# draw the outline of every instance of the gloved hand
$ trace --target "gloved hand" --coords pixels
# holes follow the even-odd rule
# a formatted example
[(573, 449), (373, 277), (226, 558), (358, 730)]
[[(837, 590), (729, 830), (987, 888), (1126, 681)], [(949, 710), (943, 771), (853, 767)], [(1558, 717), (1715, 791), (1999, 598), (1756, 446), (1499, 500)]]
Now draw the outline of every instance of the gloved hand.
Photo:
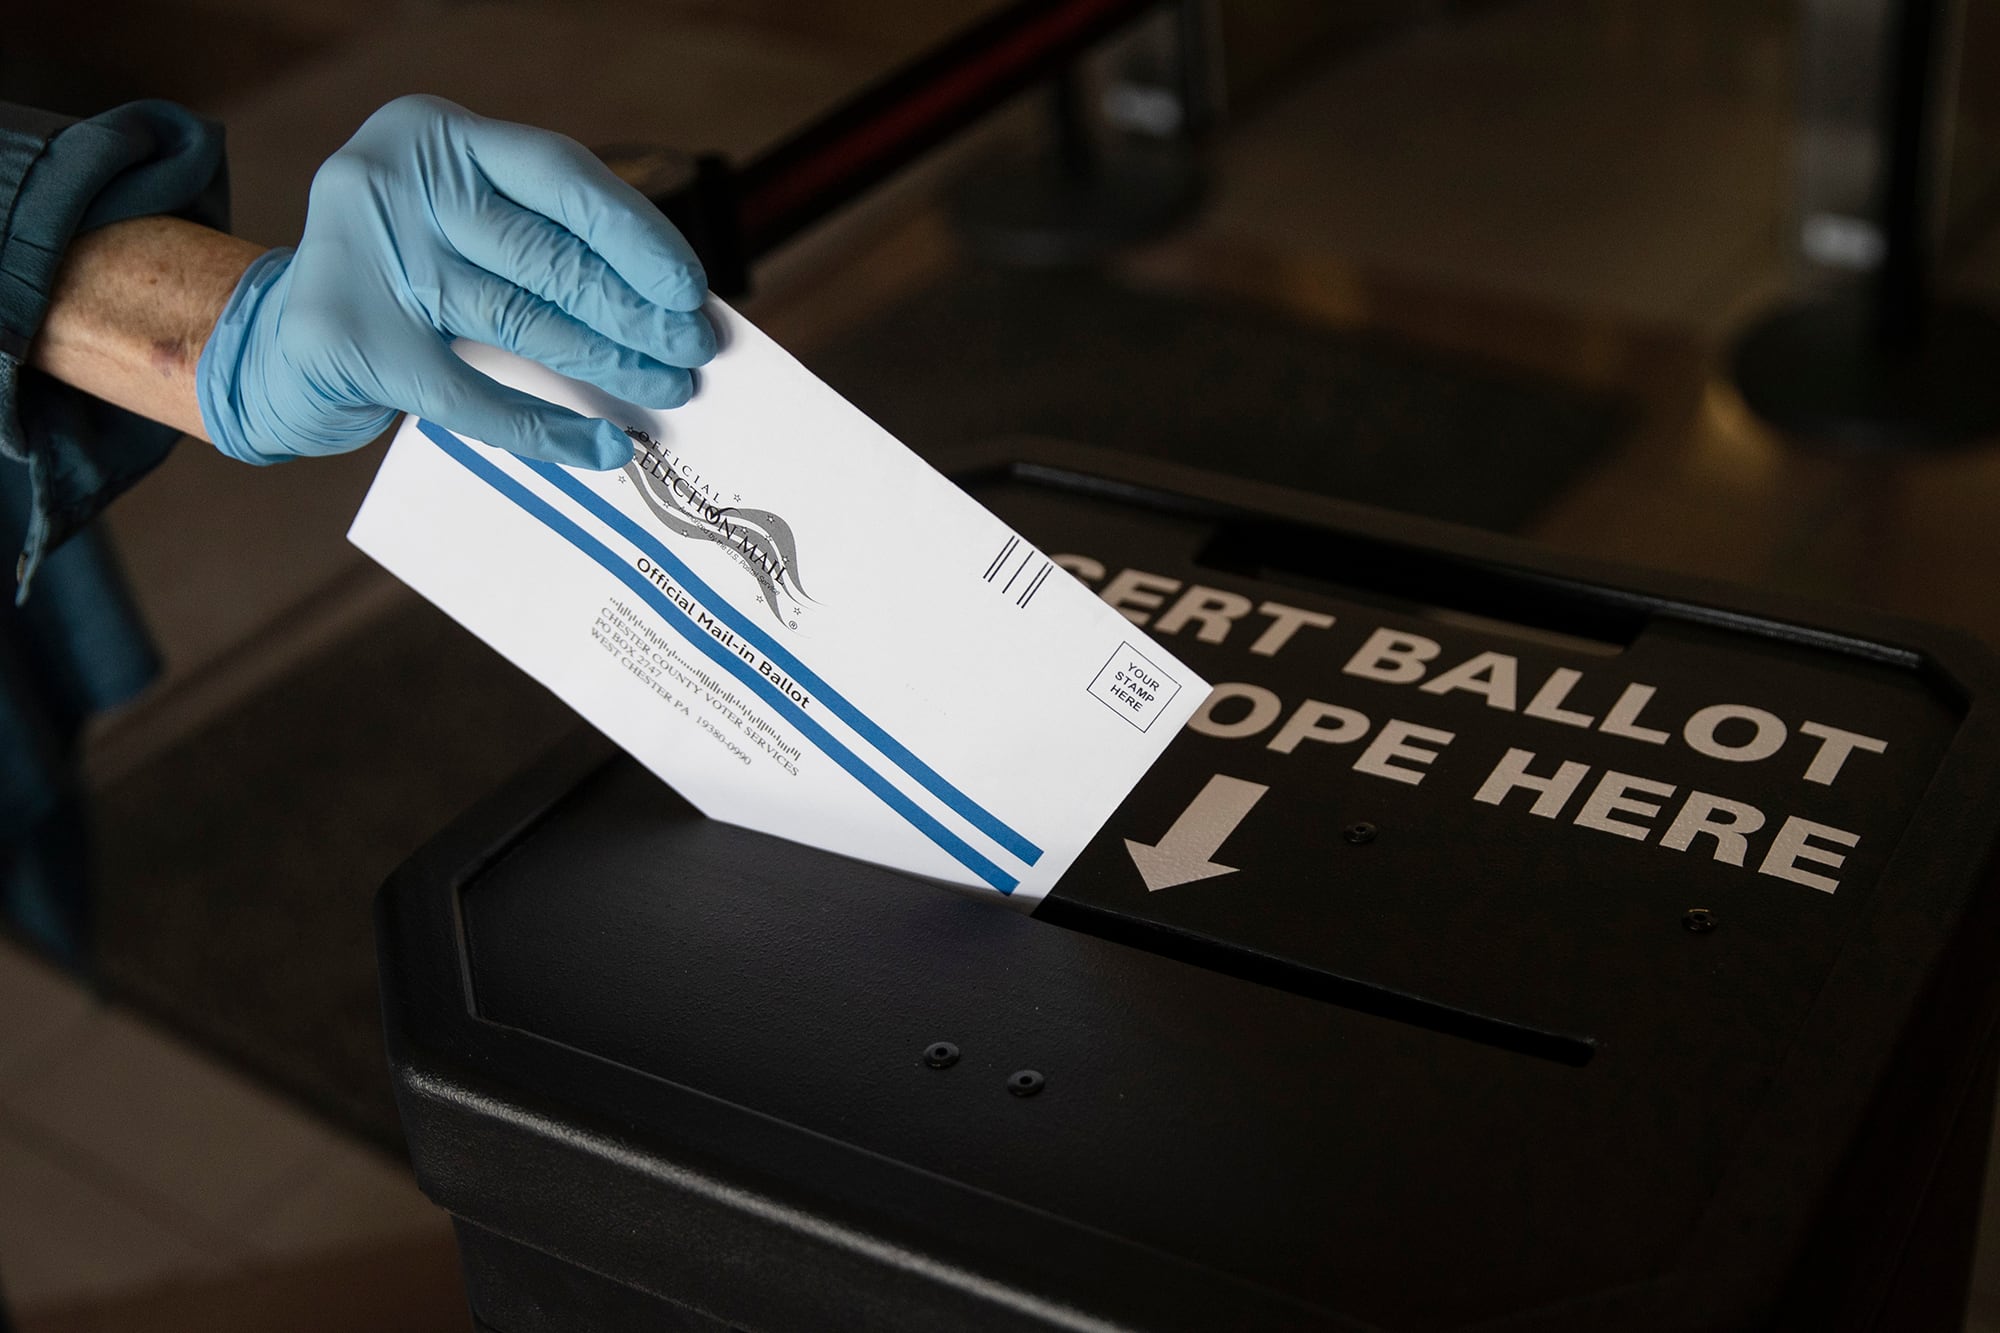
[(197, 397), (209, 436), (224, 453), (254, 463), (348, 451), (379, 436), (399, 411), (414, 412), (458, 433), (530, 457), (578, 467), (613, 469), (632, 457), (632, 444), (618, 426), (539, 401), (475, 372), (449, 350), (454, 336), (499, 345), (641, 406), (669, 409), (688, 400), (693, 368), (712, 357), (716, 338), (701, 311), (706, 279), (687, 242), (656, 209), (579, 145), (553, 133), (477, 116), (439, 98), (412, 95), (385, 105), (316, 173), (305, 228), (297, 250), (270, 251), (250, 265), (217, 322), (197, 365)]

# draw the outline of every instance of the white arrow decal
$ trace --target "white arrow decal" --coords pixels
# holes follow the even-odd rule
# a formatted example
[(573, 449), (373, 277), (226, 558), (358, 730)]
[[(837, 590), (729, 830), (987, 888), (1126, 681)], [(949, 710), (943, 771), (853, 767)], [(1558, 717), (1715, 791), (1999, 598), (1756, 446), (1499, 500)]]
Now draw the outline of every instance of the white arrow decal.
[(1236, 872), (1237, 868), (1211, 862), (1212, 857), (1269, 787), (1216, 773), (1155, 846), (1128, 839), (1124, 842), (1149, 891), (1153, 891)]

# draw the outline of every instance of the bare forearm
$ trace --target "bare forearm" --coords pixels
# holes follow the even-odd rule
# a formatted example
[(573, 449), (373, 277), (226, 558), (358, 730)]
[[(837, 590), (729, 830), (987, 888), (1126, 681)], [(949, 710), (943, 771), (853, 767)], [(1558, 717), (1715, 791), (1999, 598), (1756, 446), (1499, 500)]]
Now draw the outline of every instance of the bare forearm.
[(58, 275), (50, 310), (29, 355), (30, 363), (86, 393), (206, 439), (196, 396), (195, 368), (208, 337), (243, 272), (263, 247), (176, 218), (152, 217), (113, 224), (84, 235), (73, 244)]

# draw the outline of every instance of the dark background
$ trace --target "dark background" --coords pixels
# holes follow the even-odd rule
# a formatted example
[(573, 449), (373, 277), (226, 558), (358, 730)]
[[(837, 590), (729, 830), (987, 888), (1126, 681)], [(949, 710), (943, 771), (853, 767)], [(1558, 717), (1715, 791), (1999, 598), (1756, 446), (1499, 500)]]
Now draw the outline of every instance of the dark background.
[[(1206, 200), (1182, 225), (1081, 270), (1029, 273), (994, 262), (962, 200), (1046, 142), (1047, 115), (1032, 96), (761, 266), (745, 310), (867, 411), (927, 456), (1013, 434), (1077, 440), (1521, 535), (1561, 550), (1886, 608), (2000, 640), (2000, 450), (1853, 452), (1760, 424), (1721, 372), (1731, 340), (1762, 310), (1841, 276), (1799, 250), (1801, 213), (1868, 150), (1809, 108), (1831, 57), (1810, 42), (1812, 8), (1779, 0), (1361, 0), (1220, 0), (1214, 62), (1228, 109), (1197, 147)], [(379, 453), (253, 471), (187, 442), (107, 520), (167, 664), (158, 686), (92, 732), (85, 758), (100, 851), (95, 1009), (74, 985), (0, 944), (0, 993), (69, 1017), (26, 1059), (0, 1042), (0, 1270), (42, 1330), (188, 1326), (296, 1327), (367, 1255), (415, 1294), (401, 1306), (408, 1328), (447, 1326), (454, 1280), (440, 1226), (403, 1183), (377, 1028), (368, 899), (385, 874), (446, 820), (574, 725), (566, 710), (362, 559), (342, 538)], [(84, 114), (137, 96), (173, 97), (227, 123), (239, 232), (270, 245), (296, 237), (312, 170), (381, 101), (418, 90), (561, 130), (597, 147), (636, 142), (748, 156), (991, 4), (934, 0), (326, 5), (295, 0), (104, 0), (32, 7), (0, 46), (0, 97)], [(1962, 34), (1937, 241), (1945, 290), (2000, 301), (2000, 122), (1991, 7), (1972, 6)], [(1157, 72), (1161, 34), (1144, 32), (1098, 55), (1085, 82), (1094, 96)], [(1977, 1308), (2000, 1320), (2000, 1266), (1986, 1263)], [(223, 1204), (178, 1180), (243, 1182)]]

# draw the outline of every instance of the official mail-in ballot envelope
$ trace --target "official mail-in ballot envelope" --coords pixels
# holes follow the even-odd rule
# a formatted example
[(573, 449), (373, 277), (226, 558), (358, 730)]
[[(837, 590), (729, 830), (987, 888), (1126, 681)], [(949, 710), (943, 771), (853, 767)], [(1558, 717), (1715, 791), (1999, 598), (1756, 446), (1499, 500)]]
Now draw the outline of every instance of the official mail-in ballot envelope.
[(638, 452), (620, 471), (597, 473), (524, 460), (414, 418), (405, 420), (349, 533), (361, 549), (550, 689), (709, 816), (920, 875), (1033, 900), (1046, 893), (1208, 694), (1208, 684), (729, 309), (710, 304), (724, 350), (700, 372), (694, 400), (668, 413), (638, 409), (494, 348), (461, 344), (461, 355), (489, 376), (626, 428)]

